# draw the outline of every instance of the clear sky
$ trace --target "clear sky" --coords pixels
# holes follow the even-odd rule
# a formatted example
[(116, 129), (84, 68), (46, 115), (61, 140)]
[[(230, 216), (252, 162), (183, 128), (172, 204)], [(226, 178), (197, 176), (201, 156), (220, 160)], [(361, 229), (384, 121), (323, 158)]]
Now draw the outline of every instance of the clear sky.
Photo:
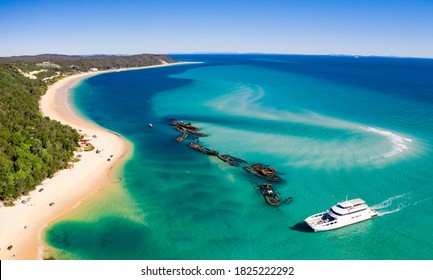
[(70, 54), (117, 54), (162, 53), (229, 52), (248, 52), (306, 54), (340, 54), (427, 57), (433, 58), (433, 0), (361, 0), (357, 1), (341, 0), (218, 0), (121, 0), (72, 0), (0, 0), (0, 56), (49, 53)]

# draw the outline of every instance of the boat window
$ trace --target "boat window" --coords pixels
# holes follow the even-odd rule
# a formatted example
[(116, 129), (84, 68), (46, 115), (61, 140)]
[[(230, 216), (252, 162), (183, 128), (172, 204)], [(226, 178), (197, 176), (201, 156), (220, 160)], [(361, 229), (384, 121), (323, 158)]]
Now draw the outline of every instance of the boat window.
[(355, 213), (361, 212), (367, 210), (366, 208), (361, 209), (356, 211), (352, 211), (344, 214), (340, 214), (332, 210), (332, 208), (329, 210), (334, 214), (340, 216), (351, 215)]
[(340, 214), (331, 209), (330, 210), (331, 212), (336, 215), (341, 216), (343, 215), (341, 214)]

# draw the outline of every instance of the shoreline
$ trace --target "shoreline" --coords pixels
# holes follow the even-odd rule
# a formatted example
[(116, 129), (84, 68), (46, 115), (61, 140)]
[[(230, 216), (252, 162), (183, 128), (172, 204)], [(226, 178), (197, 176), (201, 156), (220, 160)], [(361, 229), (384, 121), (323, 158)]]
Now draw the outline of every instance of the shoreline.
[[(53, 177), (45, 180), (26, 196), (19, 198), (13, 207), (0, 207), (0, 260), (6, 260), (14, 259), (21, 260), (34, 260), (43, 258), (44, 248), (43, 233), (48, 226), (66, 214), (71, 212), (80, 204), (94, 195), (102, 188), (109, 184), (110, 175), (120, 168), (132, 154), (133, 144), (118, 134), (102, 127), (81, 115), (75, 108), (69, 104), (68, 99), (71, 90), (86, 78), (106, 73), (133, 70), (179, 65), (189, 63), (173, 63), (169, 64), (82, 73), (66, 77), (49, 86), (45, 94), (41, 98), (39, 106), (43, 115), (73, 127), (81, 134), (85, 135), (84, 139), (89, 139), (95, 150), (87, 152), (75, 152), (75, 156), (80, 155), (80, 161), (73, 164), (73, 168), (58, 171)], [(26, 200), (31, 197), (27, 203), (23, 204), (21, 200)], [(101, 153), (96, 153), (97, 148)], [(12, 245), (12, 250), (7, 249)]]

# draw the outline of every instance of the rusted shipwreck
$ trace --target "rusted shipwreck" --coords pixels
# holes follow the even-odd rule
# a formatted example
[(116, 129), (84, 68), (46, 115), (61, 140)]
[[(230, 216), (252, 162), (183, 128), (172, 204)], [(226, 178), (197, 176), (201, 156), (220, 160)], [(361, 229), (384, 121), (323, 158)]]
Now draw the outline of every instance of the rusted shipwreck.
[(277, 171), (276, 173), (276, 169), (268, 165), (264, 165), (260, 163), (256, 163), (249, 167), (243, 167), (244, 170), (261, 178), (263, 178), (273, 182), (278, 182), (281, 180), (279, 176), (276, 175)]

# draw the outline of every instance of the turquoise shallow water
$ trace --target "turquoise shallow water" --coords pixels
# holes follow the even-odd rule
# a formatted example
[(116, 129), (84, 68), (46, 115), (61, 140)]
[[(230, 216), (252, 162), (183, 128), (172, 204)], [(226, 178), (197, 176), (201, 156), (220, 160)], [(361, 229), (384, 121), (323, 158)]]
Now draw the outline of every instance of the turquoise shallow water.
[[(46, 233), (46, 240), (63, 258), (82, 259), (433, 259), (433, 223), (430, 218), (433, 204), (433, 159), (432, 155), (433, 123), (433, 60), (395, 58), (267, 55), (178, 55), (177, 60), (198, 61), (205, 63), (105, 74), (87, 79), (74, 90), (74, 103), (84, 115), (101, 125), (123, 135), (134, 143), (134, 156), (126, 164), (122, 176), (123, 188), (132, 195), (134, 202), (129, 212), (109, 211), (95, 202), (88, 212), (54, 224)], [(192, 122), (209, 135), (200, 139), (202, 145), (242, 158), (251, 163), (260, 162), (274, 166), (280, 173), (283, 181), (275, 185), (282, 197), (293, 197), (293, 203), (276, 208), (268, 206), (250, 181), (262, 182), (239, 168), (231, 167), (218, 159), (201, 154), (187, 147), (188, 140), (179, 144), (174, 141), (179, 133), (167, 124), (171, 117)], [(347, 196), (351, 198), (360, 197), (380, 212), (379, 218), (348, 227), (323, 233), (312, 233), (303, 221), (308, 215), (325, 210)], [(119, 205), (115, 196), (103, 205)], [(153, 122), (152, 130), (146, 126)]]

